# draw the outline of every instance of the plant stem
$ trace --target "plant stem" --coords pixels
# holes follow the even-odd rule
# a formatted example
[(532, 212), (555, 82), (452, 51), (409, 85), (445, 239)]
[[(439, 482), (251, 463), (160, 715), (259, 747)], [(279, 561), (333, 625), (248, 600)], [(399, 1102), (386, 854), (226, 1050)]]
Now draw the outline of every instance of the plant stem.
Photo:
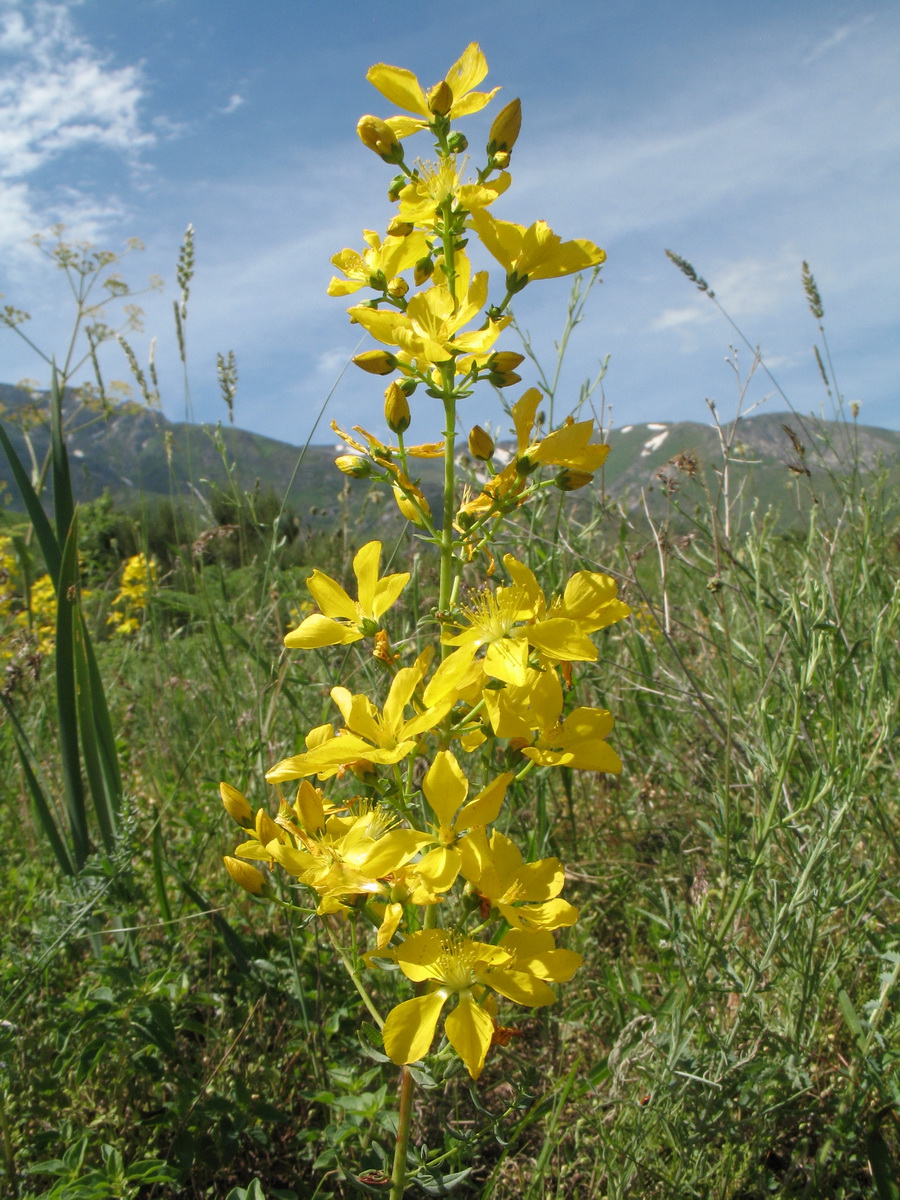
[(390, 1200), (402, 1200), (407, 1179), (407, 1151), (411, 1129), (413, 1081), (409, 1066), (403, 1065), (400, 1070), (399, 1108), (397, 1137), (391, 1177), (391, 1185)]

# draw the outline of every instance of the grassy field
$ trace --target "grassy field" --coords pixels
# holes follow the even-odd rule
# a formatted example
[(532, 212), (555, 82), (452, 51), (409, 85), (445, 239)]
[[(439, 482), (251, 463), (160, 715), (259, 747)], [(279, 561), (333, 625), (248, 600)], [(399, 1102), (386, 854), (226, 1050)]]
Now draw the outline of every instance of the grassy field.
[[(575, 568), (601, 569), (616, 576), (635, 616), (600, 635), (600, 663), (576, 670), (579, 698), (613, 709), (623, 775), (538, 771), (517, 796), (510, 828), (540, 855), (559, 854), (581, 918), (565, 939), (586, 961), (552, 1008), (525, 1013), (510, 1048), (493, 1053), (478, 1085), (445, 1066), (416, 1093), (417, 1151), (472, 1197), (859, 1197), (896, 1195), (898, 1034), (900, 814), (895, 749), (900, 611), (897, 514), (876, 480), (846, 473), (841, 504), (812, 506), (806, 533), (782, 537), (761, 512), (748, 532), (727, 540), (721, 501), (676, 538), (599, 508), (587, 526), (570, 522), (562, 498), (507, 537), (550, 591)], [(361, 1031), (366, 1014), (320, 929), (235, 890), (221, 868), (232, 835), (216, 794), (220, 777), (262, 796), (264, 771), (324, 718), (334, 657), (353, 648), (285, 654), (279, 640), (307, 599), (303, 565), (284, 566), (250, 537), (228, 563), (204, 551), (177, 557), (138, 603), (139, 630), (116, 637), (106, 622), (122, 569), (97, 553), (85, 586), (127, 797), (113, 844), (92, 849), (78, 873), (62, 874), (35, 819), (13, 736), (20, 729), (47, 796), (63, 797), (51, 652), (8, 624), (2, 746), (11, 787), (1, 811), (3, 940), (0, 1066), (6, 1194), (24, 1196), (238, 1196), (258, 1176), (266, 1196), (351, 1196), (349, 1176), (380, 1167), (395, 1124), (395, 1072)], [(410, 629), (434, 604), (436, 583), (402, 541), (418, 598), (402, 614)], [(351, 551), (340, 532), (314, 546), (317, 565), (347, 581)], [(539, 532), (558, 519), (558, 536), (545, 543)]]

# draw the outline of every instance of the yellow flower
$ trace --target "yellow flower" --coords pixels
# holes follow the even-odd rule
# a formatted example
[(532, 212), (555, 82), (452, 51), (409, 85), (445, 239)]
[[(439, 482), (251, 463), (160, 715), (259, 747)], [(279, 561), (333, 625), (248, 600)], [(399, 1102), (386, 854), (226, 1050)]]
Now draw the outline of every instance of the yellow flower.
[(486, 648), (481, 664), (484, 674), (507, 683), (522, 685), (525, 681), (529, 656), (533, 648), (543, 658), (552, 661), (594, 661), (598, 657), (596, 648), (576, 622), (568, 617), (545, 617), (546, 601), (534, 575), (527, 567), (507, 555), (503, 561), (514, 581), (513, 585), (484, 591), (477, 595), (473, 604), (462, 609), (460, 619), (454, 622), (461, 629), (458, 634), (442, 633), (441, 643), (459, 648), (444, 660), (426, 689), (426, 702), (430, 703), (447, 693), (453, 693), (481, 648)]
[(326, 818), (321, 800), (316, 804), (317, 791), (304, 781), (308, 790), (304, 800), (302, 829), (283, 818), (279, 823), (291, 833), (295, 843), (272, 842), (268, 848), (274, 858), (287, 872), (315, 890), (320, 896), (319, 913), (346, 911), (347, 901), (357, 896), (385, 895), (386, 888), (382, 881), (396, 871), (429, 842), (428, 836), (411, 829), (397, 828), (397, 817), (378, 807), (355, 817), (331, 815)]
[(497, 220), (482, 209), (472, 211), (471, 222), (485, 247), (507, 270), (507, 288), (514, 293), (533, 280), (562, 277), (603, 263), (606, 258), (606, 252), (588, 240), (580, 239), (564, 242), (540, 219), (527, 228), (510, 222)]
[(353, 566), (358, 585), (358, 600), (352, 600), (343, 587), (326, 574), (317, 570), (307, 579), (307, 585), (321, 612), (309, 615), (299, 627), (285, 636), (284, 643), (289, 648), (311, 648), (352, 643), (377, 632), (382, 614), (394, 604), (410, 579), (408, 571), (379, 578), (382, 543), (373, 541), (363, 546), (354, 557)]
[(562, 687), (555, 671), (529, 669), (522, 685), (505, 687), (502, 691), (484, 690), (483, 697), (489, 720), (496, 736), (525, 743), (520, 752), (538, 765), (570, 767), (576, 769), (619, 773), (623, 767), (620, 758), (604, 740), (613, 728), (613, 719), (609, 711), (590, 707), (579, 707), (562, 719), (563, 699)]
[(379, 291), (385, 290), (393, 277), (412, 266), (429, 251), (423, 233), (413, 233), (406, 237), (386, 237), (383, 243), (376, 231), (364, 230), (362, 235), (369, 248), (361, 253), (347, 247), (332, 257), (331, 262), (346, 278), (332, 278), (328, 288), (328, 296), (345, 296), (367, 286)]
[(479, 272), (469, 281), (469, 266), (467, 256), (460, 254), (456, 256), (457, 276), (457, 295), (464, 297), (457, 302), (446, 283), (436, 284), (411, 298), (404, 313), (356, 306), (348, 310), (350, 316), (379, 341), (385, 344), (400, 347), (408, 361), (424, 374), (433, 366), (450, 361), (458, 354), (484, 354), (492, 347), (500, 333), (512, 320), (508, 315), (496, 321), (488, 321), (483, 328), (466, 333), (459, 332), (482, 312), (487, 302), (488, 290), (488, 272)]
[(428, 992), (399, 1004), (389, 1013), (382, 1032), (386, 1054), (397, 1064), (414, 1062), (428, 1054), (443, 1007), (452, 996), (458, 1001), (445, 1020), (445, 1033), (474, 1080), (481, 1074), (494, 1031), (494, 1020), (485, 1005), (492, 990), (520, 1005), (539, 1007), (553, 1003), (555, 997), (546, 980), (563, 981), (570, 977), (582, 962), (580, 955), (554, 949), (552, 935), (511, 930), (497, 946), (479, 942), (454, 931), (427, 929), (412, 933), (401, 945), (383, 954), (397, 963), (411, 982), (428, 986)]
[(532, 862), (525, 862), (520, 851), (511, 840), (495, 829), (489, 841), (484, 830), (479, 828), (469, 837), (469, 861), (478, 863), (477, 871), (466, 876), (476, 890), (513, 928), (550, 930), (575, 924), (579, 910), (559, 897), (565, 881), (564, 867), (558, 858), (548, 858)]
[(407, 719), (405, 711), (423, 678), (431, 656), (425, 653), (412, 667), (400, 669), (394, 678), (381, 714), (366, 696), (352, 694), (344, 687), (334, 687), (330, 694), (343, 715), (345, 725), (339, 736), (326, 738), (305, 752), (282, 761), (266, 774), (267, 781), (275, 783), (316, 774), (322, 779), (335, 774), (339, 769), (359, 760), (385, 765), (397, 764), (416, 749), (421, 734), (437, 725), (452, 707), (455, 698), (446, 698)]
[(471, 43), (447, 73), (444, 80), (435, 86), (427, 96), (414, 72), (382, 63), (373, 65), (367, 73), (367, 79), (387, 99), (402, 109), (423, 119), (404, 117), (390, 118), (387, 123), (400, 139), (428, 126), (437, 114), (452, 119), (477, 113), (487, 105), (499, 89), (487, 93), (472, 91), (486, 76), (488, 69), (483, 53), (477, 43)]
[(455, 210), (469, 213), (489, 205), (511, 185), (511, 175), (503, 173), (490, 183), (462, 183), (456, 168), (455, 160), (448, 159), (436, 164), (418, 162), (415, 176), (399, 193), (398, 219), (426, 228), (434, 226), (446, 201), (451, 198)]

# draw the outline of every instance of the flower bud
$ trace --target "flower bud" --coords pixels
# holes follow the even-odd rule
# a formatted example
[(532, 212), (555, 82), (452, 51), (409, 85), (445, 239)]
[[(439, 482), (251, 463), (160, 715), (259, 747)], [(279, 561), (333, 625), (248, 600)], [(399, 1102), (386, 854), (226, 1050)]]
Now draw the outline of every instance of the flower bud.
[(565, 492), (577, 490), (591, 483), (593, 479), (593, 474), (589, 472), (578, 471), (571, 469), (562, 469), (553, 480), (556, 487)]
[(397, 381), (393, 381), (385, 391), (385, 404), (384, 413), (386, 422), (390, 430), (397, 434), (403, 434), (410, 426), (410, 409), (406, 395), (402, 387)]
[(265, 877), (256, 867), (245, 861), (229, 856), (224, 856), (223, 861), (227, 871), (233, 880), (242, 888), (249, 893), (255, 895), (260, 895), (267, 889), (267, 881)]
[(448, 148), (453, 153), (464, 153), (468, 148), (468, 140), (462, 132), (458, 131), (454, 131), (448, 138)]
[(399, 174), (391, 180), (388, 191), (388, 198), (391, 202), (395, 202), (398, 198), (400, 193), (407, 184), (407, 180), (404, 175)]
[(386, 162), (395, 164), (401, 162), (403, 158), (403, 151), (397, 136), (386, 122), (372, 115), (364, 115), (359, 121), (357, 127), (358, 134), (364, 145), (376, 153)]
[(497, 151), (492, 157), (493, 165), (501, 170), (505, 170), (509, 166), (511, 155), (509, 151)]
[(414, 279), (417, 286), (420, 286), (430, 278), (434, 270), (434, 264), (430, 256), (425, 256), (416, 262), (414, 269)]
[(353, 357), (352, 362), (363, 370), (374, 375), (386, 375), (392, 372), (397, 364), (397, 358), (391, 353), (384, 350), (369, 350), (361, 353)]
[(351, 477), (361, 479), (369, 477), (372, 472), (372, 464), (368, 459), (355, 455), (342, 455), (335, 460), (335, 464), (342, 473)]
[[(517, 98), (505, 106), (496, 117), (490, 128), (487, 150), (489, 157), (493, 157), (496, 165), (508, 165), (508, 157), (519, 135), (521, 124), (521, 101)], [(505, 153), (507, 157), (506, 162), (501, 164), (497, 158), (498, 152)]]
[(495, 442), (481, 426), (477, 425), (471, 429), (468, 439), (469, 450), (473, 457), (481, 461), (488, 461), (494, 456)]
[(498, 388), (502, 388), (516, 384), (520, 382), (522, 377), (514, 371), (504, 372), (491, 371), (488, 376), (489, 382)]
[(220, 796), (226, 811), (238, 824), (244, 826), (253, 824), (253, 813), (244, 795), (231, 785), (222, 781), (219, 786)]
[(395, 216), (388, 225), (386, 231), (388, 235), (402, 238), (407, 236), (414, 230), (414, 225), (410, 222), (401, 220)]
[(431, 514), (430, 507), (422, 492), (413, 485), (407, 483), (407, 489), (414, 491), (417, 503), (412, 500), (396, 483), (393, 487), (393, 492), (398, 508), (405, 519), (420, 527), (424, 527), (423, 512), (430, 518)]
[(407, 397), (411, 396), (415, 391), (418, 386), (418, 380), (408, 377), (403, 377), (397, 383)]
[(257, 836), (260, 842), (264, 847), (273, 841), (283, 842), (284, 838), (279, 828), (265, 810), (259, 809), (256, 814), (255, 827)]
[(454, 97), (452, 89), (446, 80), (442, 80), (428, 91), (426, 98), (429, 110), (435, 115), (446, 116), (452, 106)]
[(400, 276), (394, 276), (387, 284), (387, 291), (390, 296), (397, 299), (401, 298), (406, 295), (409, 290), (409, 283)]
[(525, 356), (516, 352), (506, 351), (499, 351), (492, 355), (489, 361), (490, 370), (502, 373), (514, 371), (523, 363)]

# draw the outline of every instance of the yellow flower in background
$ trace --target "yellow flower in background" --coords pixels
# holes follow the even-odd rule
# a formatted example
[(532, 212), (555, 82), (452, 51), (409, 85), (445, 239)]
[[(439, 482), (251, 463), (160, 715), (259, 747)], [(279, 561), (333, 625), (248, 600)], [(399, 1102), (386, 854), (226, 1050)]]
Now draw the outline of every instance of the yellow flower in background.
[(408, 571), (379, 578), (382, 542), (372, 541), (363, 546), (354, 557), (353, 566), (358, 586), (358, 600), (353, 600), (339, 583), (317, 569), (307, 580), (307, 585), (321, 612), (308, 615), (299, 627), (285, 635), (284, 643), (287, 648), (311, 648), (349, 644), (375, 634), (380, 627), (380, 618), (397, 600), (410, 579)]
[(141, 553), (127, 559), (124, 564), (118, 593), (113, 601), (107, 621), (115, 634), (124, 635), (136, 632), (140, 629), (145, 611), (157, 578), (157, 569), (155, 561), (149, 560)]
[(389, 118), (387, 122), (397, 137), (402, 138), (428, 127), (437, 115), (454, 119), (478, 112), (487, 105), (500, 88), (487, 93), (472, 90), (487, 76), (488, 68), (486, 60), (479, 46), (472, 42), (446, 74), (444, 79), (426, 94), (413, 71), (381, 63), (373, 65), (367, 73), (367, 79), (389, 101), (405, 111), (416, 115), (416, 119), (402, 116)]
[(329, 296), (343, 296), (351, 294), (367, 286), (379, 291), (387, 289), (392, 278), (412, 266), (429, 252), (423, 233), (414, 232), (405, 237), (386, 237), (383, 243), (378, 234), (370, 230), (363, 230), (363, 238), (369, 248), (361, 253), (349, 248), (344, 249), (332, 257), (331, 262), (344, 275), (344, 279), (333, 277), (327, 290)]
[(424, 1057), (430, 1049), (443, 1008), (450, 998), (456, 998), (456, 1006), (446, 1017), (444, 1029), (450, 1043), (462, 1059), (473, 1080), (481, 1075), (494, 1030), (494, 1019), (484, 1005), (492, 990), (516, 1003), (534, 1008), (552, 1004), (556, 998), (547, 980), (560, 982), (570, 978), (582, 961), (579, 955), (562, 950), (554, 953), (572, 957), (554, 958), (552, 935), (531, 934), (511, 929), (498, 945), (483, 944), (453, 930), (425, 929), (413, 933), (399, 946), (383, 954), (394, 961), (412, 982), (429, 987), (426, 993), (398, 1004), (388, 1015), (382, 1033), (386, 1053), (395, 1064), (412, 1063)]
[(472, 212), (471, 223), (485, 247), (507, 271), (507, 286), (510, 291), (518, 291), (532, 280), (562, 277), (604, 263), (606, 252), (585, 238), (564, 242), (553, 232), (545, 221), (540, 220), (527, 227), (510, 222), (497, 220), (480, 208)]

